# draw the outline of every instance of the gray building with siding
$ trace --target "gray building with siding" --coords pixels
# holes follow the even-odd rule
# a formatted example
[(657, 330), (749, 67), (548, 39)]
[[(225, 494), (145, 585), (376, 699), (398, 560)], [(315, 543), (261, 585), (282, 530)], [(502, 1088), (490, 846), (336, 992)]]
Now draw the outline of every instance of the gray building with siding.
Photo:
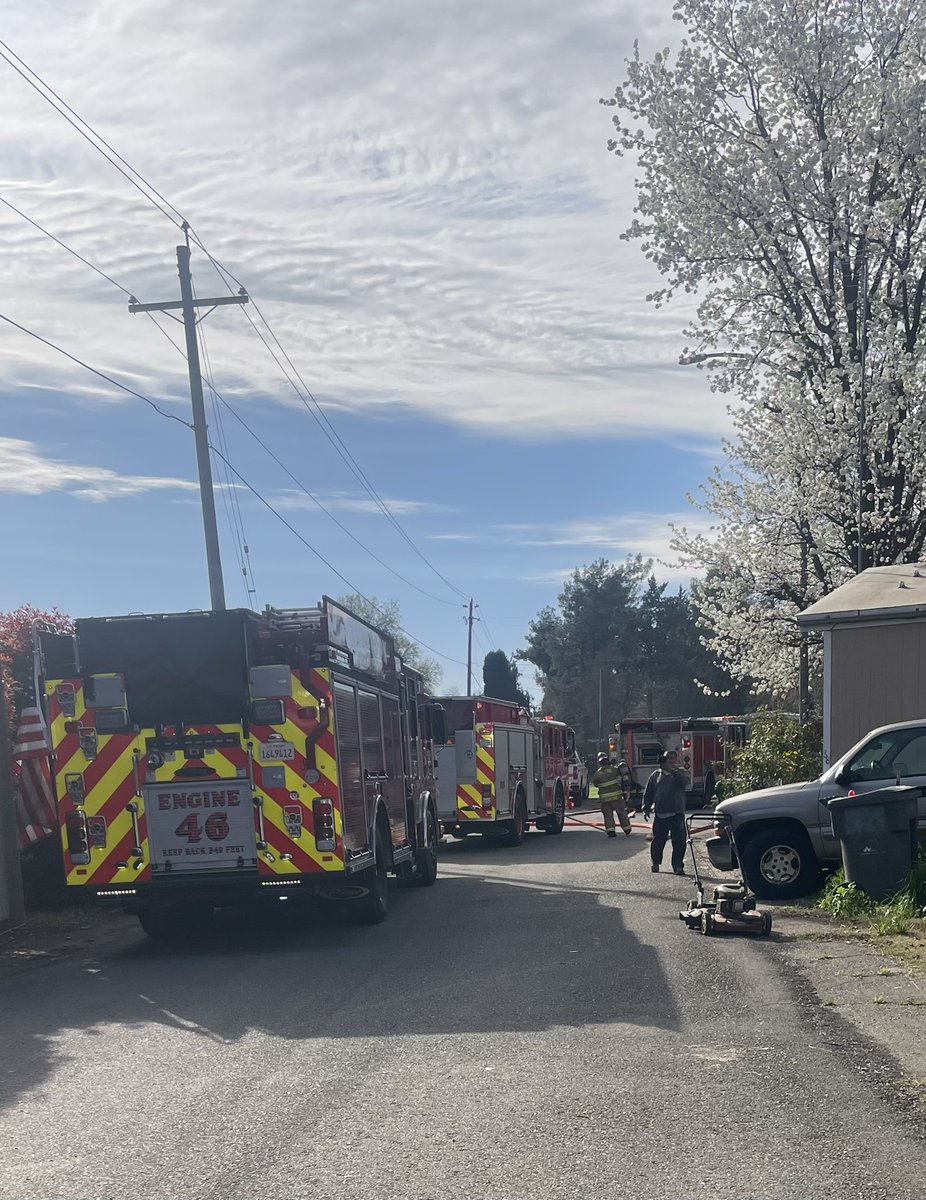
[(926, 718), (926, 563), (869, 568), (805, 610), (797, 618), (805, 632), (822, 632), (824, 665), (823, 694), (824, 766), (831, 764), (874, 727), (901, 721)]

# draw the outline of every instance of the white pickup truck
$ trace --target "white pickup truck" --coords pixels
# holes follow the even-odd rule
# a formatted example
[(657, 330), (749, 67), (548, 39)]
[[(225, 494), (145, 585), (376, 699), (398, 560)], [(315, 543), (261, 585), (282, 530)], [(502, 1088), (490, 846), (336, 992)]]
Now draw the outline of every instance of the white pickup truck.
[(588, 768), (575, 750), (572, 757), (567, 759), (567, 771), (569, 787), (569, 795), (575, 806), (584, 803), (589, 799), (589, 777)]

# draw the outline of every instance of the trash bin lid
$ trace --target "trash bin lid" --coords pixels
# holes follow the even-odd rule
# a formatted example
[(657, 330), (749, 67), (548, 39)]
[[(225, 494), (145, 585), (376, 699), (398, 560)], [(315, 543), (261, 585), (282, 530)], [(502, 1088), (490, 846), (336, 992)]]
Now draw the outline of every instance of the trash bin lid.
[(920, 786), (900, 785), (893, 785), (848, 796), (831, 798), (826, 802), (828, 808), (846, 808), (875, 806), (879, 807), (896, 803), (908, 802), (919, 799), (926, 789)]

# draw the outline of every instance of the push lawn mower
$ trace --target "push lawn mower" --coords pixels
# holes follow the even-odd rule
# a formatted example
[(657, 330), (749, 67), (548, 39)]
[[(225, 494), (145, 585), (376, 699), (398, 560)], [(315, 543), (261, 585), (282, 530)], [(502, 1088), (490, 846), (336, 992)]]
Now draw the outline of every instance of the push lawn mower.
[(693, 841), (692, 822), (711, 814), (692, 813), (686, 817), (687, 844), (691, 855), (697, 896), (678, 916), (691, 929), (698, 929), (704, 935), (723, 933), (745, 933), (765, 936), (771, 932), (772, 918), (770, 913), (757, 910), (756, 899), (748, 890), (743, 880), (714, 885), (709, 901), (704, 898), (704, 883), (700, 876)]

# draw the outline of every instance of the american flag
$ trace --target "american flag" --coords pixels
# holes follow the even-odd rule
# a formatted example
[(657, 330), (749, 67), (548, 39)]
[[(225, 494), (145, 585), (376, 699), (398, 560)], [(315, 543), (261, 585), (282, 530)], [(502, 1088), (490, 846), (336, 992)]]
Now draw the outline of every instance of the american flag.
[(49, 756), (50, 742), (43, 714), (38, 704), (34, 680), (25, 689), (24, 701), (16, 729), (13, 750), (13, 770), (16, 805), (20, 829), (20, 845), (25, 847), (53, 834), (57, 825), (56, 804), (52, 787)]

